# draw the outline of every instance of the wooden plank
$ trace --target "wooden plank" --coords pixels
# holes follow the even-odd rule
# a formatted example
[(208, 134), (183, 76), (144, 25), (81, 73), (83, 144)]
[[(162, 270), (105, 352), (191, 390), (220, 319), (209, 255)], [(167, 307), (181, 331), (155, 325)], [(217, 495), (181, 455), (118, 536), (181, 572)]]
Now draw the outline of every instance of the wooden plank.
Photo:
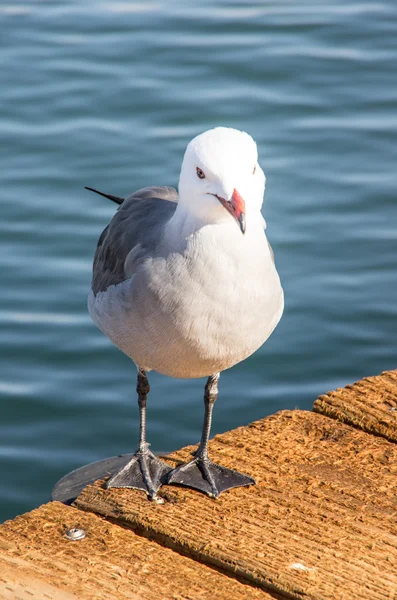
[[(263, 591), (241, 583), (206, 566), (195, 562), (172, 551), (96, 516), (56, 502), (52, 502), (0, 526), (0, 599), (7, 600), (167, 600), (209, 599), (264, 600), (272, 598)], [(73, 527), (82, 527), (86, 532), (86, 538), (79, 541), (69, 541), (65, 536), (65, 531)]]
[[(397, 597), (397, 499), (396, 494), (397, 446), (317, 414), (300, 411), (284, 411), (261, 421), (215, 437), (210, 443), (210, 453), (213, 460), (251, 475), (258, 481), (256, 486), (228, 491), (216, 501), (190, 489), (166, 485), (160, 490), (166, 502), (162, 505), (151, 504), (141, 492), (133, 490), (105, 490), (101, 481), (88, 486), (75, 502), (77, 507), (100, 514), (201, 562), (217, 566), (266, 590), (276, 590), (282, 595), (294, 598), (390, 600)], [(177, 464), (190, 458), (191, 446), (166, 458), (170, 464)]]
[(397, 370), (383, 372), (380, 376), (367, 377), (355, 383), (320, 396), (314, 403), (313, 410), (317, 412), (372, 434), (383, 437), (393, 442), (397, 442)]

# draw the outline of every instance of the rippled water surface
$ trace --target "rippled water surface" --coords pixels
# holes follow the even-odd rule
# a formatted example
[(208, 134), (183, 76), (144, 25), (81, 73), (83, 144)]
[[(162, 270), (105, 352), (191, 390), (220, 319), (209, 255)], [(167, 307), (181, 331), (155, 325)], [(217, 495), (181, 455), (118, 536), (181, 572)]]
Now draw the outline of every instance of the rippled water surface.
[[(93, 326), (87, 313), (86, 300), (96, 239), (115, 211), (112, 203), (84, 191), (87, 184), (121, 196), (149, 184), (176, 185), (185, 145), (196, 133), (219, 124), (248, 130), (258, 142), (261, 163), (267, 177), (264, 211), (286, 297), (285, 316), (269, 341), (254, 356), (221, 376), (221, 395), (215, 410), (213, 433), (233, 428), (285, 408), (310, 408), (317, 394), (396, 365), (396, 250), (397, 12), (395, 2), (235, 2), (231, 1), (179, 2), (20, 2), (0, 5), (0, 140), (1, 219), (0, 223), (1, 319), (0, 521), (48, 501), (52, 485), (67, 472), (86, 463), (134, 449), (138, 426), (133, 365)], [(149, 431), (153, 449), (165, 451), (198, 441), (201, 429), (203, 380), (172, 380), (153, 373), (149, 413)]]

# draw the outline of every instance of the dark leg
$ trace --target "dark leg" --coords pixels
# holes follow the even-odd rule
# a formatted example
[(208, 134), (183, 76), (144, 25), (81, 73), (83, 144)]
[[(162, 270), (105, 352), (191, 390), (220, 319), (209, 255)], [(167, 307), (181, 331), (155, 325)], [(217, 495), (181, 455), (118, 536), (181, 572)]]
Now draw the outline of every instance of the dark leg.
[(168, 479), (168, 483), (175, 483), (196, 489), (205, 493), (212, 497), (216, 498), (224, 491), (231, 488), (255, 484), (255, 480), (250, 477), (233, 470), (223, 467), (210, 461), (208, 455), (208, 442), (210, 433), (213, 407), (218, 395), (218, 387), (219, 373), (209, 377), (206, 384), (204, 397), (205, 413), (201, 439), (198, 449), (195, 453), (192, 461), (178, 467), (171, 472)]
[(140, 413), (140, 431), (139, 444), (138, 448), (130, 462), (108, 480), (107, 484), (107, 488), (132, 488), (144, 490), (152, 500), (160, 501), (157, 497), (157, 491), (166, 480), (171, 468), (155, 456), (149, 449), (149, 445), (146, 440), (146, 412), (147, 396), (150, 390), (150, 386), (145, 371), (138, 369), (137, 384), (138, 402)]

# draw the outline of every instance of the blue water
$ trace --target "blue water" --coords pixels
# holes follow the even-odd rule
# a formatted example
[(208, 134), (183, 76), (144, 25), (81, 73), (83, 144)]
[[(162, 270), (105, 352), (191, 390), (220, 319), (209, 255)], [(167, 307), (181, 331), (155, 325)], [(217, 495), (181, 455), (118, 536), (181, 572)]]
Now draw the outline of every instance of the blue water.
[[(97, 238), (114, 213), (113, 204), (82, 189), (87, 184), (121, 196), (150, 184), (176, 185), (185, 145), (195, 134), (219, 124), (247, 130), (258, 141), (261, 164), (267, 177), (264, 213), (286, 296), (285, 316), (267, 344), (255, 355), (222, 376), (212, 433), (227, 430), (286, 408), (310, 408), (317, 395), (365, 376), (396, 367), (397, 257), (397, 11), (395, 2), (242, 2), (209, 0), (201, 2), (94, 2), (86, 1), (19, 1), (0, 5), (0, 169), (1, 215), (0, 226), (1, 320), (0, 521), (48, 501), (52, 485), (67, 472), (88, 462), (134, 450), (138, 426), (133, 365), (92, 325), (85, 306)], [(201, 428), (203, 380), (174, 380), (153, 374), (149, 411), (149, 438), (154, 450), (167, 451), (198, 440)]]

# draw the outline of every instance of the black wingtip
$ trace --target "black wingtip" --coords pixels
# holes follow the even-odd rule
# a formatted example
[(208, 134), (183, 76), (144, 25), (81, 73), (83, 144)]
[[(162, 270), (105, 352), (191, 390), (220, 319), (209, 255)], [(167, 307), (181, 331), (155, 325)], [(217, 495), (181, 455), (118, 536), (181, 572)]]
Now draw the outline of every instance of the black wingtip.
[(104, 197), (109, 199), (119, 205), (121, 205), (124, 200), (124, 198), (122, 198), (112, 195), (103, 193), (93, 188), (86, 186), (85, 185), (85, 189), (96, 193)]

